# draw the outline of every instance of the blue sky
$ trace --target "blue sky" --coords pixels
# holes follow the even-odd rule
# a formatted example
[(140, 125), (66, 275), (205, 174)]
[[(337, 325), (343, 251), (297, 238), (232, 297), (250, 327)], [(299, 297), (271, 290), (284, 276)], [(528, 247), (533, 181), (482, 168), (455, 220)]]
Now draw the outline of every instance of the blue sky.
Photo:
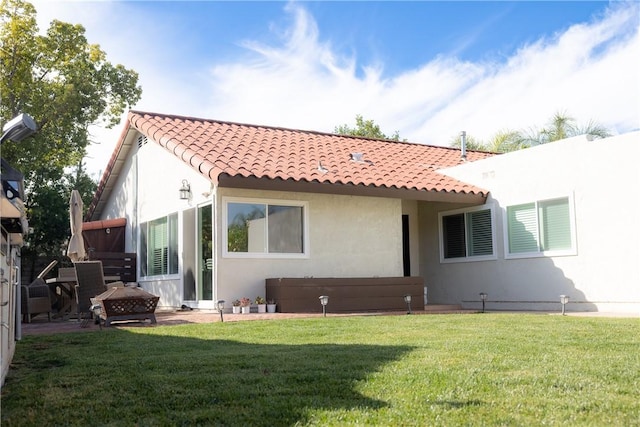
[[(388, 135), (396, 131), (411, 142), (446, 145), (462, 130), (479, 139), (487, 139), (499, 130), (540, 128), (556, 111), (566, 112), (582, 123), (597, 120), (617, 134), (640, 128), (640, 3), (632, 1), (509, 2), (359, 1), (290, 2), (142, 1), (34, 1), (42, 31), (53, 18), (84, 25), (89, 42), (100, 44), (112, 63), (120, 63), (139, 72), (144, 96), (134, 108), (147, 111), (331, 132), (339, 124), (354, 124), (356, 114), (375, 120)], [(123, 126), (110, 131), (96, 127), (87, 165), (92, 174), (103, 170)]]

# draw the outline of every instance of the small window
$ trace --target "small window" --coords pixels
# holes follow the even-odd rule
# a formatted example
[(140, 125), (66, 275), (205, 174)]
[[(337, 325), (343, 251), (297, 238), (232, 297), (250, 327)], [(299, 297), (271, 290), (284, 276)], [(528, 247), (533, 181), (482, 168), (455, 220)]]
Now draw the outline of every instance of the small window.
[(493, 210), (485, 206), (481, 207), (440, 213), (441, 245), (441, 261), (462, 261), (495, 259), (494, 242)]
[(306, 203), (245, 201), (233, 199), (225, 201), (225, 256), (242, 256), (246, 255), (261, 256), (297, 256), (306, 254)]
[(508, 254), (513, 257), (551, 255), (575, 254), (575, 236), (570, 199), (566, 197), (511, 206), (507, 207), (507, 224)]
[(140, 257), (141, 263), (140, 267), (141, 271), (141, 276), (145, 277), (154, 276), (159, 276), (178, 273), (178, 238), (177, 213), (141, 224), (140, 231), (140, 244), (141, 252)]

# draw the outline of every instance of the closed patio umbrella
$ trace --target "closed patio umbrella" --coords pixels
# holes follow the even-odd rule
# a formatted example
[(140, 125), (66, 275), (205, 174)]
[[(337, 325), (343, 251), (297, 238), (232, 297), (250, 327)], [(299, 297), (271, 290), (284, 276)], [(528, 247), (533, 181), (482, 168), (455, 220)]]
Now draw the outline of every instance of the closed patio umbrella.
[(71, 194), (69, 208), (71, 233), (71, 237), (68, 246), (67, 255), (73, 262), (84, 260), (86, 256), (86, 252), (84, 246), (84, 240), (82, 235), (83, 203), (79, 193), (77, 190), (73, 190)]

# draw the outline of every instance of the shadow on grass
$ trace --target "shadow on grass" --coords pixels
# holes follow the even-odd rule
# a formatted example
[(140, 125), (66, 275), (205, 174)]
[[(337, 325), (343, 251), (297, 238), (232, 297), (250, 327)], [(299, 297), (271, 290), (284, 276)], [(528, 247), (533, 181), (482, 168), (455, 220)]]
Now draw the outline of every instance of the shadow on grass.
[(348, 410), (353, 408), (375, 410), (386, 406), (386, 402), (366, 397), (358, 391), (358, 384), (384, 365), (401, 357), (413, 348), (406, 346), (392, 346), (325, 344), (286, 345), (278, 344), (254, 344), (228, 340), (137, 334), (122, 329), (100, 334), (68, 334), (53, 336), (30, 337), (21, 342), (2, 393), (2, 425), (29, 425), (33, 422), (43, 425), (291, 425), (305, 423), (310, 410)]

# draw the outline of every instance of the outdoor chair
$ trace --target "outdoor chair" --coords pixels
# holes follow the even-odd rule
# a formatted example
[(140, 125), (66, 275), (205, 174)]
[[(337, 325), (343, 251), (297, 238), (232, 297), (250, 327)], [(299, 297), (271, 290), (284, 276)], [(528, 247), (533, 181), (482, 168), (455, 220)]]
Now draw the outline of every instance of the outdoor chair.
[[(77, 315), (82, 327), (87, 326), (94, 313), (93, 312), (91, 299), (107, 290), (105, 283), (101, 261), (77, 261), (75, 265), (77, 283), (75, 287), (75, 294), (77, 306)], [(82, 319), (85, 314), (87, 319)]]
[(23, 318), (23, 322), (31, 323), (33, 317), (39, 314), (46, 313), (48, 316), (48, 320), (51, 321), (52, 306), (52, 302), (49, 287), (42, 278), (37, 278), (29, 285), (21, 285), (21, 307)]
[(23, 322), (31, 323), (32, 318), (38, 314), (47, 313), (49, 322), (51, 321), (52, 305), (51, 293), (49, 287), (45, 282), (44, 278), (53, 268), (57, 263), (56, 259), (48, 264), (45, 268), (30, 285), (21, 285), (21, 309), (23, 317)]

